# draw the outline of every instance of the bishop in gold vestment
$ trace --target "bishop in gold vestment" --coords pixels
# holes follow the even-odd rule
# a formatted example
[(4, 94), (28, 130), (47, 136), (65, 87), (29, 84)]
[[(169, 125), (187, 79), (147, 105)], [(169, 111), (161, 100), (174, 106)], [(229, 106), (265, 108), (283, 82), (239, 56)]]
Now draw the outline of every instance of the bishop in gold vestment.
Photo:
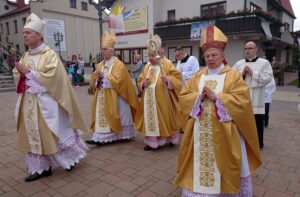
[(87, 148), (81, 139), (78, 134), (78, 129), (85, 131), (89, 131), (79, 109), (75, 95), (64, 67), (57, 54), (44, 43), (42, 36), (45, 23), (32, 13), (27, 19), (23, 32), (25, 45), (29, 46), (29, 51), (24, 54), (19, 63), (16, 63), (16, 69), (14, 70), (15, 78), (19, 78), (17, 89), (19, 97), (16, 107), (17, 129), (17, 149), (25, 153), (27, 158), (27, 169), (32, 174), (25, 179), (27, 181), (32, 181), (52, 174), (51, 166), (58, 164), (67, 170), (71, 170), (86, 154)]
[(206, 63), (206, 68), (199, 71), (192, 77), (188, 80), (179, 97), (184, 120), (185, 124), (184, 129), (184, 135), (181, 144), (177, 167), (177, 175), (175, 181), (175, 185), (183, 188), (182, 192), (182, 196), (221, 196), (235, 196), (252, 197), (252, 192), (251, 175), (261, 164), (261, 159), (257, 137), (256, 129), (248, 86), (243, 79), (241, 74), (232, 69), (225, 61), (223, 52), (227, 42), (226, 36), (215, 26), (211, 25), (202, 30), (201, 42), (200, 44), (203, 50)]
[(179, 133), (178, 133), (182, 126), (182, 122), (177, 95), (178, 95), (181, 88), (181, 75), (172, 64), (170, 61), (162, 61), (158, 53), (161, 43), (159, 36), (155, 35), (148, 40), (148, 49), (149, 63), (144, 68), (141, 74), (138, 78), (138, 86), (142, 95), (142, 99), (137, 113), (135, 122), (138, 129), (145, 137), (145, 145), (144, 150), (151, 150), (159, 148), (169, 141), (171, 146), (178, 143), (179, 137)]
[(127, 69), (125, 65), (117, 58), (114, 55), (115, 36), (107, 32), (104, 32), (102, 43), (102, 52), (104, 60), (97, 65), (95, 71), (92, 75), (92, 84), (96, 90), (92, 102), (91, 125), (91, 129), (94, 131), (92, 140), (85, 141), (89, 144), (96, 145), (102, 145), (100, 144), (121, 140), (128, 140), (133, 139), (136, 129), (133, 120), (133, 118), (136, 112), (138, 104), (137, 96), (135, 91), (134, 86)]

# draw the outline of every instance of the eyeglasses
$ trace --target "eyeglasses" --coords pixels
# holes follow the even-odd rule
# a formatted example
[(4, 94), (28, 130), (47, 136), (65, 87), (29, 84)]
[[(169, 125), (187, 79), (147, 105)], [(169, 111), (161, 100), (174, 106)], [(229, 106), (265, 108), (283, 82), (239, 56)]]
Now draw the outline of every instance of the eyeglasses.
[(244, 50), (251, 50), (255, 48), (253, 48), (244, 48)]

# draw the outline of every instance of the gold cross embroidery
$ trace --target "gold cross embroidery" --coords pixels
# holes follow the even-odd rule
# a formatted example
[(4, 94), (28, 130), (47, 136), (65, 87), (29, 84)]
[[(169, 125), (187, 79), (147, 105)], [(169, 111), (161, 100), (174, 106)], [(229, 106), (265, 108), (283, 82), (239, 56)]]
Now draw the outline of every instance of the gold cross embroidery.
[(205, 86), (209, 88), (210, 89), (214, 90), (215, 89), (217, 85), (217, 81), (215, 80), (209, 80), (205, 81)]

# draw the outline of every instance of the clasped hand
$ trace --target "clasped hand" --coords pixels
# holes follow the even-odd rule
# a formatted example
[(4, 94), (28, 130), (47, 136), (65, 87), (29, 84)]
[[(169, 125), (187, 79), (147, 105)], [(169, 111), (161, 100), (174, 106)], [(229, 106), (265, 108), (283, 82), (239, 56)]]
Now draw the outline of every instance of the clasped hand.
[(18, 72), (23, 76), (24, 76), (31, 71), (29, 70), (31, 69), (29, 69), (24, 65), (18, 62), (16, 62), (15, 66)]
[(245, 67), (242, 73), (243, 76), (247, 74), (251, 76), (251, 78), (253, 74), (253, 70), (248, 66), (245, 66)]
[(215, 93), (207, 87), (204, 87), (202, 92), (200, 96), (201, 96), (201, 99), (202, 101), (206, 98), (210, 99), (211, 101), (215, 102), (217, 98)]

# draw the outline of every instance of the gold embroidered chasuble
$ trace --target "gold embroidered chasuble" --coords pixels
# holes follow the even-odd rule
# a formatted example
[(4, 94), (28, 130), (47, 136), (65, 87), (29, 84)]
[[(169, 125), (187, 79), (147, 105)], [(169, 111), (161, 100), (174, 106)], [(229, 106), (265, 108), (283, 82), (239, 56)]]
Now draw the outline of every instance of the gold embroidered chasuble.
[[(131, 113), (133, 118), (137, 110), (138, 102), (137, 97), (132, 80), (129, 75), (127, 69), (123, 63), (115, 57), (115, 60), (110, 71), (107, 70), (109, 73), (107, 78), (111, 84), (112, 88), (104, 89), (100, 90), (95, 87), (97, 76), (96, 71), (104, 71), (105, 62), (103, 61), (96, 65), (96, 70), (91, 76), (91, 82), (95, 91), (92, 101), (91, 108), (92, 106), (91, 117), (91, 130), (95, 132), (95, 123), (97, 108), (97, 102), (98, 100), (102, 103), (99, 103), (98, 107), (104, 110), (104, 117), (100, 115), (99, 123), (101, 123), (102, 127), (106, 127), (107, 122), (111, 130), (111, 132), (118, 133), (122, 131), (121, 118), (119, 114), (118, 107), (118, 96), (120, 96), (130, 105)], [(99, 92), (102, 95), (98, 96)]]
[[(205, 153), (206, 155), (205, 160), (199, 161), (204, 163), (215, 160), (216, 166), (220, 173), (221, 187), (221, 193), (239, 193), (241, 162), (242, 157), (239, 133), (244, 137), (248, 161), (251, 174), (261, 165), (261, 157), (259, 149), (256, 127), (250, 99), (249, 90), (247, 85), (240, 74), (226, 65), (219, 74), (226, 74), (222, 93), (217, 94), (233, 120), (231, 121), (219, 122), (216, 113), (215, 105), (213, 103), (205, 102), (204, 111), (200, 119), (200, 123), (204, 129), (211, 127), (212, 135), (202, 134), (202, 137), (213, 143), (211, 147), (215, 158), (209, 157), (209, 152)], [(197, 97), (200, 94), (198, 85), (203, 74), (207, 74), (207, 68), (201, 70), (188, 81), (180, 94), (179, 99), (185, 124), (184, 129), (184, 135), (181, 143), (177, 167), (177, 175), (174, 184), (181, 187), (194, 191), (194, 162), (194, 130), (195, 120), (189, 116)], [(203, 140), (202, 145), (208, 145)], [(209, 120), (206, 124), (204, 119)], [(212, 182), (208, 181), (207, 184)]]
[[(47, 46), (37, 52), (25, 52), (20, 61), (20, 62), (37, 73), (38, 82), (47, 90), (47, 92), (67, 113), (71, 118), (70, 127), (80, 129), (83, 131), (88, 131), (88, 128), (81, 114), (70, 82), (63, 65), (59, 59), (56, 53)], [(56, 153), (58, 149), (57, 142), (58, 136), (56, 136), (55, 132), (50, 129), (41, 112), (40, 109), (38, 96), (35, 94), (31, 94), (25, 91), (20, 97), (20, 105), (17, 112), (18, 115), (17, 120), (17, 134), (18, 136), (17, 149), (24, 152), (30, 152), (42, 155), (48, 155)], [(14, 68), (14, 77), (16, 78), (20, 77), (18, 71)]]
[[(179, 130), (182, 126), (182, 119), (177, 96), (181, 89), (181, 73), (177, 71), (170, 61), (161, 61), (159, 65), (154, 66), (149, 63), (145, 66), (141, 74), (137, 79), (139, 88), (141, 87), (142, 81), (148, 77), (151, 81), (151, 85), (144, 91), (137, 113), (135, 117), (135, 121), (137, 129), (145, 136), (158, 136), (167, 137), (172, 135)], [(161, 78), (163, 76), (167, 76), (172, 83), (173, 89), (167, 90), (165, 85)], [(144, 110), (148, 105), (149, 109)], [(146, 110), (149, 113), (145, 116)], [(145, 117), (148, 119), (146, 121)]]

